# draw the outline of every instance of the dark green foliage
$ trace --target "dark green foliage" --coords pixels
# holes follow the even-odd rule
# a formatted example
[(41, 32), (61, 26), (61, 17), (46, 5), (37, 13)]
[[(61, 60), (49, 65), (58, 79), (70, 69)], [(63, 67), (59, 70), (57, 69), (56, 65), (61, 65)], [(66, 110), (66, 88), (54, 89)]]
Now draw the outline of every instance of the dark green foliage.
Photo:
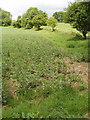
[(21, 28), (21, 16), (18, 16), (17, 20), (16, 25), (17, 28)]
[(11, 25), (15, 27), (16, 27), (16, 22), (17, 21), (13, 20)]
[(10, 12), (5, 11), (1, 9), (0, 10), (0, 25), (3, 26), (10, 26), (11, 24), (11, 20), (12, 22), (11, 16), (12, 16)]
[(21, 16), (18, 16), (17, 20), (15, 21), (16, 20), (12, 21), (12, 26), (19, 28), (21, 28)]
[(90, 32), (90, 2), (73, 2), (75, 3), (71, 3), (66, 10), (67, 10), (67, 20), (71, 25), (82, 33), (85, 39), (86, 39), (86, 35), (89, 30)]
[(67, 12), (55, 12), (53, 15), (54, 18), (57, 19), (58, 22), (64, 22), (66, 20), (64, 20), (66, 13)]
[(29, 29), (33, 28), (33, 24), (31, 20), (29, 20), (25, 23), (27, 23), (25, 28), (28, 29)]

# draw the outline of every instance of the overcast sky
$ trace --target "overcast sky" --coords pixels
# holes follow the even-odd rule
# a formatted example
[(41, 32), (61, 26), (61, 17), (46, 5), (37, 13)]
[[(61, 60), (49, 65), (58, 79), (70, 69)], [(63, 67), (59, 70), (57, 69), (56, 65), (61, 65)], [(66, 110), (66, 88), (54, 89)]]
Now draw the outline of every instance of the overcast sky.
[(63, 11), (64, 8), (67, 7), (69, 2), (73, 2), (75, 0), (0, 0), (0, 8), (2, 8), (4, 10), (11, 12), (11, 14), (14, 16), (11, 18), (16, 19), (18, 15), (21, 15), (26, 12), (26, 10), (30, 7), (36, 7), (40, 9), (41, 10), (46, 11), (49, 17), (55, 12), (58, 11)]

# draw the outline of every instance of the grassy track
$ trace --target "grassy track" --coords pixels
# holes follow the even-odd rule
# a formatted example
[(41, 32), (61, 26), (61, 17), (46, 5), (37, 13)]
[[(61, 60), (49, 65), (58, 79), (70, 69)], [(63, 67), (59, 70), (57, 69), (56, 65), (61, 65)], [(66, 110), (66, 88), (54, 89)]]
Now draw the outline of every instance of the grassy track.
[[(64, 32), (65, 26), (67, 29), (67, 25), (63, 24), (64, 28), (61, 23), (62, 31), (62, 32), (59, 31), (51, 32), (49, 28), (47, 27), (40, 31), (29, 30), (9, 28), (3, 28), (3, 84), (3, 118), (59, 118), (81, 118), (87, 113), (88, 101), (87, 88), (83, 81), (83, 78), (81, 77), (73, 71), (71, 72), (70, 66), (62, 59), (67, 58), (70, 60), (70, 64), (72, 64), (72, 61), (76, 60), (76, 62), (88, 61), (87, 56), (87, 40), (83, 40), (82, 38), (75, 36), (75, 33), (72, 34), (70, 31), (74, 30), (71, 28), (68, 30)], [(79, 85), (73, 88), (73, 84), (75, 84), (78, 83)], [(60, 29), (60, 24), (57, 26), (59, 30)]]

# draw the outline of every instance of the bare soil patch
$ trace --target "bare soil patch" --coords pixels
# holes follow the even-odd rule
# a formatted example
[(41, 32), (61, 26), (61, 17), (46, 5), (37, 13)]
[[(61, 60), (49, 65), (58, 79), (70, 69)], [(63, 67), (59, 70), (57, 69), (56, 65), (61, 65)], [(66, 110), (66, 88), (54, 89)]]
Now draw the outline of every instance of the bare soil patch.
[[(67, 65), (68, 67), (69, 65), (69, 74), (75, 74), (80, 76), (83, 80), (84, 84), (88, 87), (88, 63), (82, 62), (71, 61), (68, 57), (67, 58), (63, 58), (63, 59)], [(73, 84), (74, 86), (78, 86), (79, 84), (79, 82), (74, 82)]]

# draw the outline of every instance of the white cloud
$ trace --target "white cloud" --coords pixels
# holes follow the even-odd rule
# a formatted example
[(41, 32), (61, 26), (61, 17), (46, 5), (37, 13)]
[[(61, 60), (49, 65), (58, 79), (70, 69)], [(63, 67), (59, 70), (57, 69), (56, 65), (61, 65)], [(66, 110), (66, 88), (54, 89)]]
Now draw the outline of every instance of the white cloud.
[(57, 11), (61, 11), (66, 7), (68, 6), (68, 2), (71, 2), (69, 1), (73, 2), (75, 0), (0, 0), (0, 6), (1, 8), (10, 12), (11, 12), (12, 16), (13, 14), (13, 19), (17, 19), (15, 18), (19, 15), (21, 15), (30, 7), (37, 7), (42, 10), (47, 12), (49, 15), (50, 16), (51, 16), (53, 12)]

